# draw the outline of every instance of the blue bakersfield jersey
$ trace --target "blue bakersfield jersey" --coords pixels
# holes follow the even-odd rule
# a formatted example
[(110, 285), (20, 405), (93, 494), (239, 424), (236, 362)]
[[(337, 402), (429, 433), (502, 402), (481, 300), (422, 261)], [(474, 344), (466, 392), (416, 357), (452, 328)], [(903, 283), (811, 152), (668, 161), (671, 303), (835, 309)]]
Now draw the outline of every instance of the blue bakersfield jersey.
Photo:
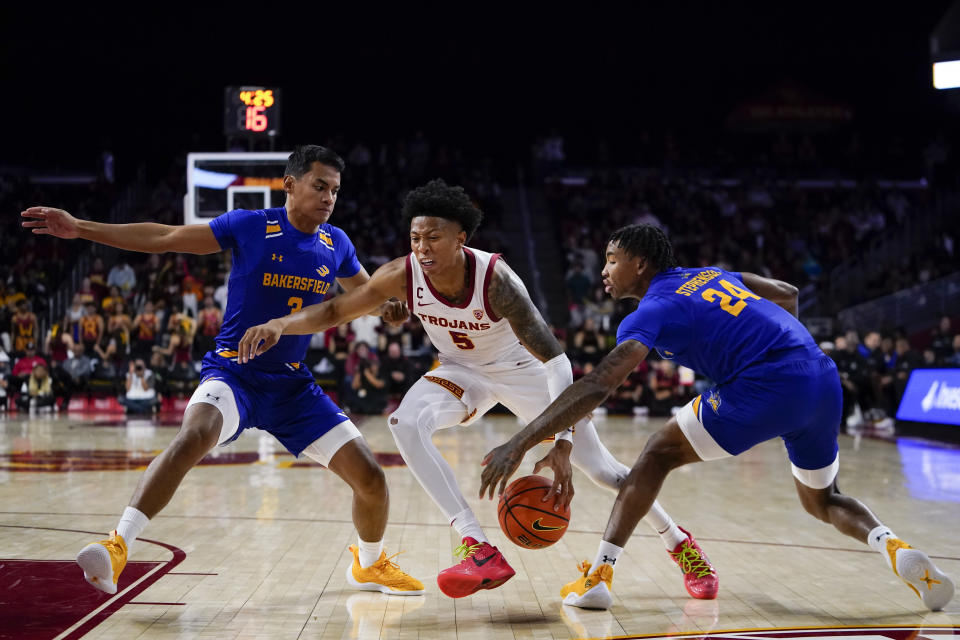
[[(248, 328), (322, 301), (336, 279), (357, 275), (361, 268), (353, 245), (342, 230), (329, 224), (321, 225), (316, 234), (306, 234), (294, 228), (288, 220), (286, 209), (281, 207), (263, 210), (236, 210), (225, 213), (210, 221), (210, 226), (222, 249), (232, 249), (232, 265), (228, 285), (228, 298), (223, 325), (216, 341), (216, 354), (235, 360), (238, 343)], [(311, 336), (282, 336), (277, 345), (252, 361), (262, 368), (297, 367), (304, 358)]]
[(787, 360), (817, 358), (823, 355), (807, 330), (793, 315), (774, 303), (759, 297), (746, 288), (739, 273), (729, 272), (716, 266), (695, 269), (675, 268), (656, 274), (636, 310), (622, 321), (618, 329), (617, 344), (630, 340), (637, 340), (651, 349), (656, 349), (661, 355), (708, 377), (717, 383), (729, 381), (749, 365), (779, 359)]

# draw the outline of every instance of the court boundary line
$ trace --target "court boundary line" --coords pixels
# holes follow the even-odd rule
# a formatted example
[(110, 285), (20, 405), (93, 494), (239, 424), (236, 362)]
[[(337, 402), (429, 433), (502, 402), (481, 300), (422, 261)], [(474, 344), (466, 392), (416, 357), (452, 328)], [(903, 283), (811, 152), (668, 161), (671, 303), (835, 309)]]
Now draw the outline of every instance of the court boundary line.
[[(138, 541), (154, 544), (170, 551), (174, 556), (168, 561), (143, 561), (147, 562), (159, 562), (157, 566), (122, 591), (112, 595), (101, 605), (56, 636), (56, 640), (77, 640), (98, 626), (137, 596), (155, 583), (186, 558), (186, 553), (181, 549), (172, 545), (152, 539), (138, 538)], [(7, 528), (33, 529), (96, 535), (108, 535), (102, 532), (41, 526), (5, 524), (0, 523), (0, 527)]]

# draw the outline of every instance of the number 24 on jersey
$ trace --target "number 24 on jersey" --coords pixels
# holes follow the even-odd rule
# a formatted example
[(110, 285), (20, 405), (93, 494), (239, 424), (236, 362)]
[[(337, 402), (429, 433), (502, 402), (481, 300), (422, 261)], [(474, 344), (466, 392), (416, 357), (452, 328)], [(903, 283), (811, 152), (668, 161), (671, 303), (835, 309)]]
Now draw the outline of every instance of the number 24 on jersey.
[[(746, 300), (753, 299), (759, 300), (760, 297), (722, 278), (719, 283), (727, 293), (711, 288), (706, 289), (701, 292), (701, 297), (708, 302), (719, 302), (721, 309), (735, 317), (737, 317), (747, 305)], [(739, 300), (735, 303), (733, 302), (734, 298)]]

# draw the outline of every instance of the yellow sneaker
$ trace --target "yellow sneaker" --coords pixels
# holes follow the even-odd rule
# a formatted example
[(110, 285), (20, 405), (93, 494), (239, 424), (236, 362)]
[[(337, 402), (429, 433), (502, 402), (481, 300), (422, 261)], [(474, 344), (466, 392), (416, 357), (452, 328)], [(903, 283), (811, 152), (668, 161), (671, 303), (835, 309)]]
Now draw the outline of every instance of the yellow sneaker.
[(901, 540), (894, 538), (887, 538), (886, 547), (892, 569), (897, 576), (901, 578), (922, 601), (926, 607), (933, 611), (941, 610), (953, 597), (955, 588), (953, 581), (936, 567), (925, 553), (913, 548)]
[(355, 545), (350, 545), (349, 549), (353, 555), (353, 560), (346, 573), (347, 582), (356, 589), (368, 591), (377, 591), (390, 595), (420, 595), (424, 593), (424, 587), (422, 583), (401, 570), (397, 564), (391, 561), (402, 551), (388, 557), (383, 550), (378, 561), (369, 567), (361, 568), (359, 560), (359, 548)]
[(116, 594), (118, 579), (127, 562), (127, 545), (120, 535), (114, 530), (108, 539), (87, 545), (77, 554), (76, 562), (83, 570), (86, 581), (98, 589), (109, 594)]
[(582, 576), (577, 580), (567, 584), (562, 588), (561, 593), (563, 604), (592, 609), (609, 609), (613, 602), (612, 593), (612, 586), (613, 569), (610, 565), (602, 563), (591, 573), (591, 564), (585, 561), (578, 565), (578, 570), (582, 571)]

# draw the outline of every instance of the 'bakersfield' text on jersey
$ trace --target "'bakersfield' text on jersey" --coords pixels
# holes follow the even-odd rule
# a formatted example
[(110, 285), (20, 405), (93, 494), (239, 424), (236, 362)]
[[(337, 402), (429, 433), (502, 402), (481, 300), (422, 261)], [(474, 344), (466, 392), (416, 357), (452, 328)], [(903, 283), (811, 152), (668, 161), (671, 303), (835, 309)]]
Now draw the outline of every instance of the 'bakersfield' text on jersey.
[[(329, 224), (321, 225), (316, 234), (306, 234), (291, 226), (284, 207), (261, 210), (236, 210), (228, 212), (212, 220), (210, 225), (222, 249), (232, 249), (232, 267), (228, 284), (228, 298), (222, 327), (216, 341), (216, 354), (234, 360), (238, 343), (248, 328), (322, 301), (337, 278), (348, 278), (361, 271), (354, 247), (342, 230)], [(262, 368), (275, 368), (283, 365), (296, 367), (304, 358), (311, 336), (282, 336), (277, 345), (252, 361)]]

